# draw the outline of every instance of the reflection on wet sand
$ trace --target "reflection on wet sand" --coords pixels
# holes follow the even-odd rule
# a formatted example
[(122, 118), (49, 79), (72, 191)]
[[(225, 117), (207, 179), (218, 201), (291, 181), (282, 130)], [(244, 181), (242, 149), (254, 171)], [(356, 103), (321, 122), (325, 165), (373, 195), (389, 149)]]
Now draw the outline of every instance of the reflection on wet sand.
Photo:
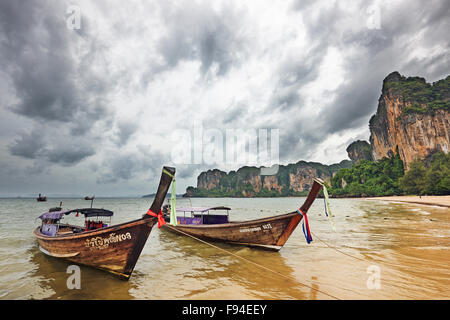
[[(316, 292), (309, 293), (312, 289), (304, 286), (296, 280), (293, 274), (294, 270), (286, 264), (285, 260), (279, 252), (275, 252), (215, 242), (214, 245), (269, 269), (273, 272), (258, 267), (245, 261), (190, 238), (181, 236), (167, 232), (161, 232), (160, 237), (162, 245), (178, 253), (178, 259), (182, 259), (185, 263), (185, 268), (191, 270), (182, 275), (183, 281), (190, 279), (210, 284), (207, 290), (194, 290), (185, 294), (183, 298), (216, 298), (225, 299), (229, 298), (284, 299), (304, 299), (311, 295), (316, 296)], [(213, 285), (218, 279), (221, 285)], [(318, 290), (318, 285), (314, 283), (313, 288)], [(240, 297), (238, 292), (246, 292)]]
[[(376, 261), (381, 268), (384, 298), (431, 299), (449, 299), (450, 271), (448, 267), (450, 263), (450, 218), (448, 209), (410, 205), (398, 203), (380, 204), (373, 214), (368, 211), (365, 217), (369, 223), (359, 223), (362, 233), (367, 235), (370, 246), (370, 255), (371, 261)], [(380, 211), (386, 213), (380, 215)]]
[(67, 269), (72, 263), (64, 260), (51, 257), (46, 255), (39, 250), (37, 244), (27, 251), (31, 257), (31, 262), (36, 266), (31, 276), (36, 279), (42, 290), (50, 294), (46, 299), (82, 299), (86, 300), (97, 299), (130, 299), (134, 298), (128, 293), (133, 286), (132, 283), (121, 280), (108, 273), (86, 266), (80, 266), (81, 272), (81, 289), (69, 289), (67, 285), (67, 281), (71, 274), (67, 273)]

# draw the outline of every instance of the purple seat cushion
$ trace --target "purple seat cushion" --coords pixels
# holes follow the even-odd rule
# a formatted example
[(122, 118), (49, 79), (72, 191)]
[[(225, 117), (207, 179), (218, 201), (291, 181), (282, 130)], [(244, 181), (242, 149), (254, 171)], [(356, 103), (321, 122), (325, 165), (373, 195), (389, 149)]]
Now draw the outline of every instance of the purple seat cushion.
[(41, 233), (48, 236), (55, 236), (58, 230), (58, 225), (52, 224), (43, 224), (41, 228)]

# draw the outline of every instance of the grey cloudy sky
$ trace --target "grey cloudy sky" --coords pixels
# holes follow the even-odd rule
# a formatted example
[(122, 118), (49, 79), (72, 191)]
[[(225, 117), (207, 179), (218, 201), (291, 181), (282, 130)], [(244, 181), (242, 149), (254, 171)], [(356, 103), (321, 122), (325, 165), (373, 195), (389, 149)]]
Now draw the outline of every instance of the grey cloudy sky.
[[(222, 130), (237, 128), (274, 128), (280, 130), (280, 162), (284, 164), (305, 160), (331, 164), (347, 158), (345, 149), (353, 140), (369, 138), (368, 120), (375, 113), (383, 78), (393, 71), (409, 76), (421, 76), (431, 83), (450, 74), (450, 18), (450, 2), (445, 0), (387, 1), (382, 0), (322, 1), (120, 1), (2, 0), (0, 8), (0, 196), (33, 195), (39, 193), (115, 195), (138, 195), (155, 192), (162, 164), (171, 165), (172, 133), (176, 128), (191, 128), (194, 121), (201, 121), (204, 127)], [(197, 164), (178, 167), (178, 193), (182, 193), (187, 185), (195, 185), (198, 172), (215, 166)], [(81, 29), (68, 29), (67, 20), (72, 17), (67, 8), (75, 4), (81, 11)]]

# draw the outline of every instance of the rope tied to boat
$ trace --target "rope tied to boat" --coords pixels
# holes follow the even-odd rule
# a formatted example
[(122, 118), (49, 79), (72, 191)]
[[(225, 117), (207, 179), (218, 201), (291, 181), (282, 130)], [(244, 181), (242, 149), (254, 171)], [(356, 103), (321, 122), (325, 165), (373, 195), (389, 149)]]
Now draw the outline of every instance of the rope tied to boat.
[(169, 224), (165, 226), (174, 231), (189, 237), (200, 242), (212, 247), (218, 250), (226, 253), (232, 256), (249, 263), (267, 271), (271, 272), (291, 281), (297, 282), (301, 285), (323, 294), (336, 300), (342, 300), (335, 296), (323, 291), (319, 289), (299, 281), (293, 277), (285, 275), (277, 271), (271, 269), (267, 267), (248, 259), (227, 250), (219, 247), (201, 239), (187, 233), (186, 233), (179, 229), (174, 227)]
[[(314, 180), (321, 185), (323, 192), (324, 197), (325, 215), (329, 218), (333, 231), (337, 232), (334, 223), (332, 214), (330, 208), (330, 204), (328, 192), (324, 182), (318, 179)], [(298, 215), (299, 214), (303, 217), (302, 222), (302, 229), (305, 236), (305, 238), (308, 244), (310, 244), (313, 240), (311, 231), (310, 231), (308, 219), (306, 214), (300, 207), (297, 211)]]
[[(158, 219), (158, 228), (161, 228), (164, 224), (165, 226), (166, 222), (164, 219), (163, 214), (161, 208), (160, 210), (158, 214), (157, 214), (151, 210), (151, 208), (145, 213)], [(175, 183), (175, 179), (174, 175), (164, 168), (163, 169), (163, 173), (168, 175), (168, 176), (172, 178), (173, 182), (172, 187), (172, 201), (174, 196), (174, 191), (176, 191)]]
[(151, 216), (156, 217), (158, 220), (158, 228), (160, 228), (164, 225), (166, 224), (165, 220), (164, 220), (162, 211), (160, 210), (161, 211), (157, 214), (150, 209), (149, 208), (146, 214), (147, 214)]

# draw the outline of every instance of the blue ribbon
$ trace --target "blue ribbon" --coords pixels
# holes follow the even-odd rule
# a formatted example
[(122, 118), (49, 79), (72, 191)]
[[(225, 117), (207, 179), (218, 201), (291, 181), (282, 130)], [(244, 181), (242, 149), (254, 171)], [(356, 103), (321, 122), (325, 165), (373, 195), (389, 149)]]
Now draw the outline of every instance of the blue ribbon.
[(303, 217), (302, 222), (302, 229), (305, 236), (305, 238), (308, 244), (309, 244), (313, 241), (309, 227), (309, 226), (306, 214), (305, 214), (299, 209), (296, 211)]

